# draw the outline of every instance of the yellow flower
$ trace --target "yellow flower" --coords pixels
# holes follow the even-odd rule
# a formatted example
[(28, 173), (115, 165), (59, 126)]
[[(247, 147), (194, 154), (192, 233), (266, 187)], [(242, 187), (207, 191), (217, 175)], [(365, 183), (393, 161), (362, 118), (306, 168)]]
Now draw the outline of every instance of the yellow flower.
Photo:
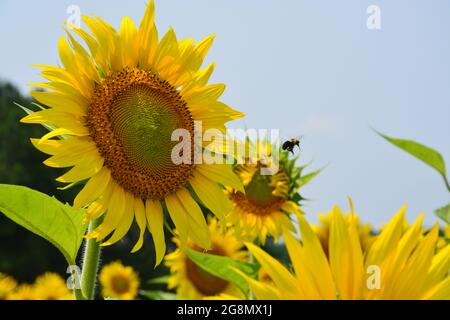
[[(242, 295), (237, 287), (230, 283), (206, 272), (189, 259), (180, 247), (179, 239), (173, 238), (178, 248), (173, 252), (169, 254), (165, 257), (165, 263), (170, 269), (170, 276), (168, 282), (169, 289), (176, 289), (178, 299), (204, 299), (202, 298), (223, 295), (229, 295), (238, 297)], [(218, 224), (217, 219), (210, 219), (209, 223), (209, 227), (211, 234), (211, 239), (212, 243), (211, 248), (207, 253), (223, 256), (231, 257), (235, 260), (241, 261), (246, 260), (247, 256), (246, 252), (242, 250), (243, 244), (234, 237), (232, 229), (226, 230)], [(189, 242), (188, 246), (196, 250), (201, 251), (199, 247)]]
[(15, 279), (5, 274), (0, 272), (0, 300), (4, 300), (8, 299), (9, 295), (14, 292), (17, 286), (17, 283)]
[(103, 267), (99, 276), (99, 280), (102, 287), (102, 294), (104, 298), (111, 298), (125, 300), (133, 300), (137, 296), (140, 283), (139, 277), (132, 267), (128, 266), (124, 266), (119, 262), (113, 262)]
[[(140, 229), (140, 236), (132, 251), (141, 249), (146, 228), (151, 232), (155, 245), (158, 264), (165, 254), (163, 207), (166, 208), (178, 231), (182, 242), (186, 242), (189, 237), (203, 248), (209, 248), (210, 242), (207, 225), (196, 199), (200, 201), (220, 218), (224, 217), (231, 205), (222, 192), (221, 185), (240, 189), (240, 183), (228, 165), (209, 165), (194, 162), (177, 164), (172, 160), (172, 153), (180, 142), (171, 140), (174, 129), (181, 129), (191, 137), (187, 144), (190, 148), (181, 150), (184, 156), (194, 155), (194, 121), (202, 121), (201, 133), (214, 127), (224, 132), (226, 122), (244, 116), (218, 100), (225, 88), (225, 84), (207, 84), (215, 64), (200, 68), (214, 38), (210, 36), (197, 43), (190, 38), (178, 40), (172, 28), (160, 39), (154, 23), (154, 4), (151, 0), (138, 28), (129, 17), (124, 17), (118, 31), (99, 17), (82, 17), (92, 34), (74, 26), (69, 26), (68, 41), (62, 36), (58, 44), (61, 67), (41, 64), (42, 76), (50, 81), (34, 85), (51, 91), (31, 91), (32, 96), (47, 107), (20, 120), (25, 123), (37, 123), (50, 126), (51, 131), (40, 139), (32, 139), (33, 146), (51, 156), (44, 163), (51, 167), (72, 168), (56, 180), (64, 183), (73, 184), (83, 181), (87, 183), (75, 198), (74, 207), (87, 207), (87, 220), (105, 216), (102, 224), (89, 235), (101, 242), (111, 235), (102, 245), (110, 245), (123, 238), (135, 219)], [(88, 50), (75, 39), (76, 35), (83, 40)]]
[[(269, 160), (265, 163), (259, 159), (247, 159), (244, 163), (235, 165), (234, 170), (239, 177), (244, 186), (245, 193), (238, 190), (228, 189), (229, 195), (233, 202), (233, 207), (226, 220), (234, 226), (239, 237), (245, 240), (251, 241), (257, 239), (264, 244), (267, 236), (273, 236), (276, 241), (281, 234), (283, 229), (295, 230), (288, 214), (298, 214), (302, 213), (297, 202), (302, 198), (297, 192), (300, 187), (301, 174), (304, 167), (295, 167), (295, 161), (298, 159), (288, 159), (288, 152), (282, 152), (279, 161), (279, 168), (274, 174), (270, 175), (262, 174), (261, 168), (272, 168), (272, 164)], [(272, 156), (272, 146), (266, 142), (262, 141), (257, 141), (256, 143), (249, 146), (249, 149), (266, 150), (261, 154), (266, 154), (268, 158)], [(248, 144), (252, 142), (247, 141)]]
[(48, 272), (38, 277), (35, 282), (34, 287), (34, 298), (38, 300), (73, 300), (73, 293), (68, 289), (66, 281), (59, 275), (55, 273), (50, 273)]
[(15, 291), (11, 293), (8, 297), (8, 300), (37, 300), (37, 296), (35, 287), (32, 285), (26, 284), (22, 284), (17, 287)]
[(450, 266), (450, 244), (436, 254), (436, 244), (439, 230), (437, 224), (424, 236), (422, 230), (423, 214), (407, 229), (403, 230), (405, 206), (394, 216), (391, 221), (375, 239), (368, 252), (364, 255), (359, 239), (356, 218), (347, 224), (340, 210), (336, 206), (333, 210), (330, 223), (329, 257), (325, 254), (319, 239), (302, 215), (298, 216), (302, 242), (300, 243), (289, 231), (284, 234), (287, 248), (294, 271), (290, 271), (279, 262), (255, 245), (248, 243), (247, 247), (266, 270), (273, 281), (273, 284), (264, 283), (247, 277), (247, 279), (257, 299), (425, 299), (450, 299), (450, 279), (448, 271)]
[[(356, 226), (359, 239), (362, 249), (363, 253), (367, 252), (371, 245), (374, 239), (374, 235), (372, 232), (372, 228), (370, 224), (362, 224), (358, 216), (354, 213), (349, 212), (344, 215), (344, 220), (347, 225), (354, 222)], [(317, 235), (322, 245), (323, 249), (328, 257), (328, 246), (330, 234), (330, 228), (333, 211), (332, 209), (327, 215), (321, 214), (318, 215), (319, 220), (320, 224), (311, 226), (314, 231)]]

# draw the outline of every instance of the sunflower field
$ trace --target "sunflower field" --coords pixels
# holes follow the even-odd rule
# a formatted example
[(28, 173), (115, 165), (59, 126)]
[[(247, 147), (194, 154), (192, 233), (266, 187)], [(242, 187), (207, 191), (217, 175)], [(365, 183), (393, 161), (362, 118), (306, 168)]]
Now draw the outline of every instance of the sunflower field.
[[(417, 164), (416, 170), (439, 179), (436, 183), (444, 195), (439, 204), (429, 203), (426, 212), (411, 212), (404, 203), (409, 199), (396, 199), (396, 209), (381, 218), (371, 213), (359, 215), (361, 193), (370, 193), (362, 183), (350, 191), (337, 188), (333, 190), (343, 201), (338, 205), (329, 205), (323, 213), (311, 212), (309, 204), (322, 202), (311, 190), (326, 190), (343, 184), (326, 184), (325, 175), (333, 179), (333, 157), (328, 165), (321, 165), (321, 153), (313, 154), (313, 161), (304, 156), (305, 142), (321, 125), (314, 122), (311, 132), (299, 125), (294, 136), (282, 128), (265, 130), (274, 114), (281, 113), (286, 121), (302, 117), (302, 106), (292, 100), (292, 108), (282, 103), (284, 92), (258, 92), (273, 102), (273, 111), (262, 108), (251, 109), (233, 102), (243, 89), (220, 83), (214, 73), (221, 66), (209, 60), (216, 35), (204, 36), (198, 40), (172, 26), (162, 33), (156, 8), (161, 1), (149, 0), (147, 4), (140, 3), (141, 21), (134, 21), (127, 16), (111, 21), (94, 14), (66, 21), (58, 32), (60, 39), (51, 37), (57, 62), (42, 65), (32, 49), (20, 54), (33, 57), (35, 70), (41, 80), (28, 82), (29, 96), (4, 78), (0, 84), (1, 147), (0, 156), (0, 300), (450, 300), (450, 204), (448, 200), (449, 184), (444, 157), (449, 150), (436, 150), (416, 141), (391, 137), (368, 124), (364, 129), (387, 153), (378, 154), (379, 160), (389, 162), (389, 152), (408, 155), (401, 161)], [(265, 73), (247, 74), (248, 68), (231, 70), (238, 77), (266, 77), (264, 82), (280, 82), (282, 74), (296, 71), (270, 67), (290, 54), (276, 41), (278, 56), (261, 68)], [(384, 175), (386, 194), (371, 195), (381, 202), (398, 188), (409, 188), (368, 166), (363, 172), (374, 179)], [(244, 121), (254, 113), (272, 112), (254, 131)], [(373, 148), (365, 141), (343, 157), (355, 158)], [(367, 29), (379, 29), (375, 8), (368, 7)], [(275, 40), (255, 34), (254, 38), (268, 46)], [(202, 28), (208, 33), (213, 20), (206, 16)], [(122, 3), (114, 3), (123, 16), (128, 7)], [(7, 15), (7, 6), (0, 5), (0, 18)], [(295, 85), (285, 84), (286, 90), (302, 90)], [(416, 199), (431, 191), (423, 186)], [(264, 4), (254, 12), (270, 9)], [(239, 55), (239, 48), (232, 47), (232, 54)], [(275, 15), (271, 24), (283, 19)], [(449, 99), (440, 105), (447, 110)], [(358, 176), (358, 168), (348, 170)], [(301, 60), (302, 51), (294, 53)], [(413, 180), (417, 172), (409, 172)], [(225, 41), (219, 45), (234, 45)]]

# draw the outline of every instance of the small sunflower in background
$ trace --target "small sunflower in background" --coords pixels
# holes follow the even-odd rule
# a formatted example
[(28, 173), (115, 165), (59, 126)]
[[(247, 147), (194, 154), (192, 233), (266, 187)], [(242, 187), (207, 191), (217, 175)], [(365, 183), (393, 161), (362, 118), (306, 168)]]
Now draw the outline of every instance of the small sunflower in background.
[(100, 272), (99, 279), (102, 289), (102, 296), (106, 299), (133, 300), (138, 296), (138, 290), (140, 285), (140, 281), (137, 272), (130, 266), (124, 266), (121, 262), (115, 261), (103, 267)]
[[(349, 225), (352, 223), (355, 223), (357, 230), (361, 247), (364, 253), (368, 251), (372, 243), (375, 238), (374, 230), (372, 230), (372, 226), (369, 224), (363, 224), (360, 220), (356, 213), (348, 212), (343, 216), (346, 224)], [(328, 249), (330, 233), (330, 228), (333, 211), (334, 210), (330, 210), (327, 214), (318, 214), (319, 223), (311, 226), (314, 231), (317, 235), (322, 245), (324, 252), (328, 255), (329, 249)]]
[(434, 225), (424, 236), (422, 225), (423, 215), (419, 216), (414, 223), (405, 230), (405, 206), (399, 211), (375, 238), (368, 251), (364, 254), (359, 239), (357, 224), (357, 219), (353, 219), (350, 223), (346, 222), (339, 208), (335, 207), (330, 218), (329, 256), (325, 253), (318, 237), (303, 216), (298, 217), (301, 236), (301, 242), (289, 232), (284, 233), (287, 248), (294, 271), (288, 269), (260, 248), (247, 242), (248, 249), (268, 273), (273, 283), (262, 282), (248, 277), (246, 278), (254, 294), (257, 299), (423, 299), (450, 300), (450, 243), (436, 253), (439, 225)]
[[(289, 152), (278, 149), (274, 150), (269, 142), (260, 140), (253, 142), (247, 139), (246, 143), (247, 151), (243, 163), (234, 165), (234, 171), (238, 176), (244, 186), (245, 192), (228, 187), (227, 192), (233, 204), (232, 210), (227, 216), (227, 221), (233, 225), (238, 236), (248, 241), (258, 240), (264, 245), (267, 236), (273, 236), (276, 242), (284, 229), (296, 230), (290, 218), (290, 214), (302, 214), (299, 202), (303, 199), (298, 192), (300, 188), (310, 180), (318, 171), (303, 177), (304, 166), (296, 166), (297, 157), (289, 158)], [(272, 174), (262, 174), (262, 169), (272, 167), (277, 160), (279, 160), (278, 170)], [(266, 155), (266, 160), (252, 157), (253, 154)], [(274, 155), (275, 151), (279, 156)]]
[(6, 274), (0, 272), (0, 300), (7, 300), (9, 296), (9, 295), (13, 293), (17, 287), (17, 281), (12, 277)]
[[(225, 88), (225, 84), (207, 84), (215, 66), (213, 63), (201, 69), (205, 57), (212, 44), (214, 36), (210, 36), (195, 44), (192, 38), (178, 39), (172, 28), (160, 38), (154, 23), (154, 4), (151, 0), (138, 28), (129, 17), (124, 17), (118, 31), (99, 17), (82, 17), (91, 34), (76, 26), (69, 26), (67, 37), (59, 39), (58, 50), (62, 66), (42, 65), (42, 76), (49, 81), (33, 85), (50, 91), (31, 91), (32, 96), (45, 107), (23, 118), (21, 122), (44, 125), (52, 130), (39, 139), (32, 139), (33, 146), (51, 156), (44, 163), (50, 167), (71, 169), (56, 180), (69, 184), (86, 183), (73, 202), (75, 207), (87, 207), (87, 219), (92, 220), (104, 217), (102, 224), (88, 235), (106, 246), (122, 240), (135, 220), (140, 230), (140, 237), (131, 252), (139, 250), (142, 246), (146, 228), (152, 233), (158, 265), (165, 255), (164, 224), (164, 208), (173, 221), (183, 244), (189, 238), (203, 248), (210, 248), (210, 238), (206, 222), (196, 198), (222, 220), (231, 206), (221, 186), (228, 186), (243, 191), (239, 181), (228, 165), (194, 164), (193, 155), (198, 146), (194, 142), (194, 121), (202, 121), (202, 131), (213, 128), (225, 131), (225, 124), (244, 115), (218, 100)], [(171, 141), (174, 129), (182, 129), (190, 134), (190, 163), (174, 164), (172, 152), (179, 141)], [(86, 46), (82, 45), (76, 37), (83, 39)]]
[(48, 272), (36, 278), (34, 285), (35, 299), (40, 300), (72, 300), (74, 299), (72, 291), (69, 290), (66, 282), (59, 274), (53, 273)]
[[(195, 264), (183, 251), (180, 247), (180, 243), (179, 239), (175, 237), (172, 241), (177, 245), (177, 249), (165, 257), (165, 264), (170, 270), (170, 275), (168, 281), (168, 289), (176, 289), (177, 299), (201, 299), (214, 296), (227, 296), (242, 297), (242, 294), (236, 286), (205, 271)], [(192, 242), (188, 243), (189, 247), (195, 250), (211, 254), (222, 256), (226, 256), (238, 261), (246, 261), (248, 257), (246, 252), (243, 247), (243, 243), (235, 238), (233, 230), (224, 228), (214, 217), (209, 220), (209, 227), (211, 235), (211, 250), (204, 251)]]

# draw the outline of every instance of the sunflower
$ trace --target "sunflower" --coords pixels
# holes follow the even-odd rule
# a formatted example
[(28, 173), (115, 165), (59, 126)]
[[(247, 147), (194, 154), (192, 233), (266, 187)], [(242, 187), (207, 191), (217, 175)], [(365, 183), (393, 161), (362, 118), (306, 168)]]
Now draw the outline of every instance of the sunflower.
[[(367, 252), (371, 245), (374, 239), (374, 235), (371, 224), (363, 224), (355, 213), (349, 212), (344, 215), (344, 220), (347, 225), (350, 225), (351, 223), (355, 223), (361, 246), (363, 253)], [(322, 245), (323, 249), (328, 257), (328, 248), (330, 233), (330, 228), (333, 211), (334, 210), (330, 210), (327, 215), (319, 213), (318, 218), (319, 220), (319, 224), (311, 226), (314, 231), (318, 237)]]
[(34, 285), (26, 284), (22, 284), (18, 286), (17, 286), (16, 290), (9, 295), (8, 296), (8, 300), (36, 300), (38, 299)]
[(436, 254), (436, 244), (438, 237), (439, 225), (435, 225), (424, 235), (422, 231), (423, 214), (404, 232), (403, 228), (405, 207), (403, 207), (376, 238), (364, 256), (359, 239), (356, 219), (347, 224), (340, 210), (336, 206), (333, 210), (330, 223), (329, 258), (325, 253), (319, 239), (302, 215), (298, 217), (301, 235), (301, 243), (289, 232), (284, 233), (287, 248), (293, 267), (293, 273), (261, 249), (251, 243), (247, 244), (248, 249), (267, 271), (274, 284), (265, 283), (246, 277), (257, 299), (425, 299), (450, 299), (450, 277), (448, 272), (450, 265), (450, 244)]
[(49, 272), (42, 275), (37, 278), (34, 284), (35, 299), (40, 300), (73, 300), (73, 294), (68, 288), (66, 281), (59, 275), (55, 273), (49, 273)]
[[(201, 121), (201, 133), (213, 127), (225, 132), (225, 122), (244, 116), (218, 100), (225, 88), (225, 84), (207, 84), (215, 64), (200, 69), (206, 54), (212, 44), (214, 35), (196, 43), (191, 38), (178, 40), (171, 27), (160, 40), (154, 22), (154, 5), (151, 1), (138, 28), (129, 17), (123, 18), (119, 32), (99, 17), (82, 17), (92, 34), (71, 25), (67, 31), (67, 38), (61, 37), (58, 48), (62, 66), (37, 65), (43, 69), (41, 74), (48, 82), (33, 85), (50, 91), (31, 91), (32, 96), (46, 107), (23, 118), (21, 122), (42, 124), (51, 130), (42, 137), (30, 140), (36, 148), (52, 156), (43, 163), (51, 167), (63, 168), (73, 167), (56, 180), (70, 186), (81, 182), (85, 184), (74, 200), (74, 207), (87, 207), (87, 220), (104, 218), (102, 224), (88, 235), (106, 246), (115, 243), (125, 236), (135, 219), (141, 234), (132, 252), (141, 249), (146, 228), (152, 233), (156, 251), (157, 264), (161, 261), (165, 252), (163, 209), (167, 210), (177, 229), (183, 244), (190, 238), (203, 248), (210, 248), (210, 240), (207, 225), (197, 200), (222, 219), (231, 205), (222, 192), (222, 186), (229, 186), (242, 190), (239, 181), (229, 166), (220, 164), (210, 165), (189, 161), (178, 163), (172, 160), (172, 151), (178, 156), (193, 156), (201, 146), (194, 142), (194, 122)], [(177, 152), (178, 142), (171, 139), (176, 128), (191, 136), (186, 148)], [(77, 37), (81, 38), (89, 50), (78, 41)]]
[[(295, 167), (296, 158), (290, 160), (288, 152), (280, 152), (278, 170), (271, 175), (262, 174), (262, 169), (272, 167), (272, 163), (249, 157), (235, 166), (234, 170), (244, 186), (245, 192), (228, 188), (228, 193), (233, 205), (232, 209), (227, 216), (227, 221), (234, 226), (239, 237), (248, 241), (258, 240), (264, 244), (267, 236), (273, 236), (276, 241), (281, 234), (283, 229), (296, 230), (288, 214), (301, 214), (302, 212), (297, 202), (303, 198), (297, 193), (302, 184), (302, 171), (305, 167)], [(266, 150), (258, 154), (266, 155), (271, 160), (273, 146), (264, 140), (253, 143), (247, 140), (248, 149)], [(274, 159), (279, 159), (275, 155)]]
[[(190, 260), (180, 247), (180, 242), (178, 238), (172, 239), (178, 248), (173, 252), (169, 254), (165, 257), (165, 263), (170, 269), (170, 276), (168, 282), (168, 289), (176, 289), (178, 299), (202, 299), (206, 297), (225, 295), (229, 295), (239, 297), (241, 294), (238, 288), (232, 284), (215, 276), (210, 274), (199, 267), (195, 263)], [(243, 243), (239, 241), (235, 238), (234, 233), (231, 229), (226, 230), (215, 218), (209, 219), (209, 227), (211, 235), (211, 248), (207, 253), (223, 256), (227, 256), (239, 261), (246, 261), (247, 255), (243, 248)], [(200, 251), (202, 250), (192, 242), (187, 245), (193, 249)]]
[(102, 289), (102, 293), (103, 297), (124, 300), (133, 300), (137, 296), (140, 283), (139, 277), (131, 266), (124, 266), (119, 262), (115, 261), (103, 267), (100, 273), (99, 278)]
[(16, 289), (17, 285), (17, 283), (15, 279), (8, 275), (0, 272), (0, 300), (4, 300), (8, 299), (9, 295)]

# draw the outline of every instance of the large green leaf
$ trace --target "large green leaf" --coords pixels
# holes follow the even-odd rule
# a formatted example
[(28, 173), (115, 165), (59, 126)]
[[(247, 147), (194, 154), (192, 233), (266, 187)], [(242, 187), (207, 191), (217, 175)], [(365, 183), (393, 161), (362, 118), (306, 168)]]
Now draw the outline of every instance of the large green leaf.
[(246, 279), (231, 268), (235, 268), (252, 277), (258, 273), (259, 266), (255, 264), (251, 264), (237, 261), (225, 256), (221, 256), (204, 253), (199, 252), (189, 248), (187, 248), (186, 253), (190, 259), (202, 269), (211, 274), (234, 284), (243, 292), (247, 294), (249, 288)]
[(4, 213), (10, 219), (32, 232), (46, 239), (59, 249), (70, 265), (74, 263), (85, 232), (86, 226), (83, 222), (84, 210), (80, 209), (75, 209), (67, 204), (63, 204), (54, 198), (42, 193), (23, 186), (0, 184), (0, 211)]
[(435, 214), (447, 223), (450, 224), (450, 204), (447, 204), (447, 205), (436, 210), (435, 209)]
[(436, 170), (443, 178), (445, 182), (447, 188), (450, 192), (450, 186), (446, 174), (446, 168), (444, 160), (441, 154), (435, 150), (429, 147), (417, 142), (410, 140), (394, 138), (385, 135), (377, 131), (376, 132), (383, 138), (394, 145), (410, 154), (423, 162)]

